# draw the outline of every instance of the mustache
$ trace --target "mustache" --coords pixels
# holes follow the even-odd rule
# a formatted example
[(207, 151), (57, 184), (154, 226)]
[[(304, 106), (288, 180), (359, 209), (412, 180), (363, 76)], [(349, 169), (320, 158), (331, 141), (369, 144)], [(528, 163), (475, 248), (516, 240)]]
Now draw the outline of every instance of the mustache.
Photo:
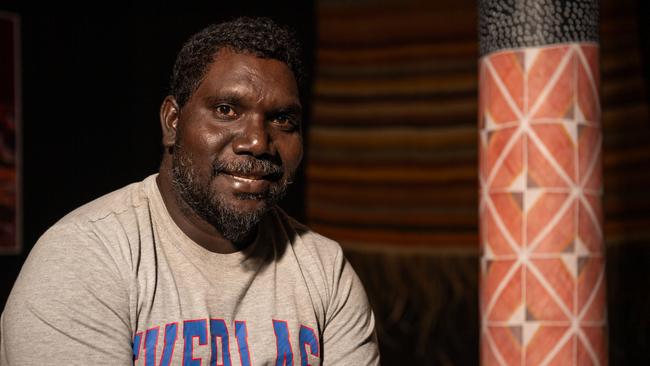
[(231, 161), (224, 161), (218, 160), (213, 165), (213, 177), (221, 173), (241, 175), (251, 175), (263, 177), (264, 179), (277, 180), (284, 176), (284, 169), (281, 164), (268, 160), (252, 158), (244, 158), (246, 159)]

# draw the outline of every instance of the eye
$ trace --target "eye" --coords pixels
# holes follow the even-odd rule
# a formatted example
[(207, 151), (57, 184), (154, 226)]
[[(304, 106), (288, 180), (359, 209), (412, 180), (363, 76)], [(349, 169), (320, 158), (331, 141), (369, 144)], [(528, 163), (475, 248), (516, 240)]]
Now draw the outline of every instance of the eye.
[(290, 114), (281, 113), (276, 115), (272, 118), (272, 122), (281, 128), (287, 130), (293, 130), (298, 127), (299, 123), (299, 119), (295, 116)]
[(238, 115), (237, 114), (235, 110), (232, 106), (225, 104), (220, 104), (215, 107), (215, 111), (220, 116), (218, 117), (230, 119), (234, 118)]
[(290, 117), (284, 114), (276, 115), (274, 119), (276, 123), (281, 124), (286, 124), (291, 122)]

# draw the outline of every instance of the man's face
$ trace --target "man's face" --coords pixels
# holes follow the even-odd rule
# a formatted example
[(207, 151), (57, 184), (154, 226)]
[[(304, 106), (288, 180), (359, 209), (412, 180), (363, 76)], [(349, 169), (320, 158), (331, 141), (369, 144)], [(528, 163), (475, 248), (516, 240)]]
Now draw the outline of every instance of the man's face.
[(302, 158), (301, 111), (297, 85), (293, 74), (285, 64), (276, 60), (259, 58), (250, 54), (236, 53), (227, 49), (221, 49), (211, 65), (205, 77), (179, 112), (172, 166), (173, 183), (180, 196), (195, 213), (214, 226), (227, 239), (235, 243), (241, 241), (259, 221), (267, 210), (282, 197)]

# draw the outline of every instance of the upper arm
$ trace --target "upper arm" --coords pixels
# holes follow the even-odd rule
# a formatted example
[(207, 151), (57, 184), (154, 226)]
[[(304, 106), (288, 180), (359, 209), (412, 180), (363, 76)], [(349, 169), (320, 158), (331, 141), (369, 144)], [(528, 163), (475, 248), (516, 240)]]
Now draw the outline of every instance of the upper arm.
[(323, 365), (379, 365), (379, 354), (376, 337), (374, 316), (361, 282), (351, 266), (339, 249), (331, 277), (332, 281), (332, 292), (327, 311), (325, 326), (323, 332)]
[(34, 247), (23, 267), (2, 314), (0, 359), (3, 365), (44, 364), (86, 364), (109, 365), (132, 364), (131, 335), (128, 286), (116, 263), (96, 236), (73, 229), (54, 229), (45, 234)]

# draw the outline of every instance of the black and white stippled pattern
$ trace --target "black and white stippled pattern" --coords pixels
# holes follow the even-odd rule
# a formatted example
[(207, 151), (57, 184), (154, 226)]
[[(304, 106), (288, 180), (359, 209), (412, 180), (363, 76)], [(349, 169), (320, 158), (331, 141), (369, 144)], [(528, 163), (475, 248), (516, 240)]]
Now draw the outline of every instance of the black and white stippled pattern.
[(479, 0), (479, 32), (480, 52), (481, 56), (501, 49), (527, 47), (570, 42), (598, 42), (598, 0)]

